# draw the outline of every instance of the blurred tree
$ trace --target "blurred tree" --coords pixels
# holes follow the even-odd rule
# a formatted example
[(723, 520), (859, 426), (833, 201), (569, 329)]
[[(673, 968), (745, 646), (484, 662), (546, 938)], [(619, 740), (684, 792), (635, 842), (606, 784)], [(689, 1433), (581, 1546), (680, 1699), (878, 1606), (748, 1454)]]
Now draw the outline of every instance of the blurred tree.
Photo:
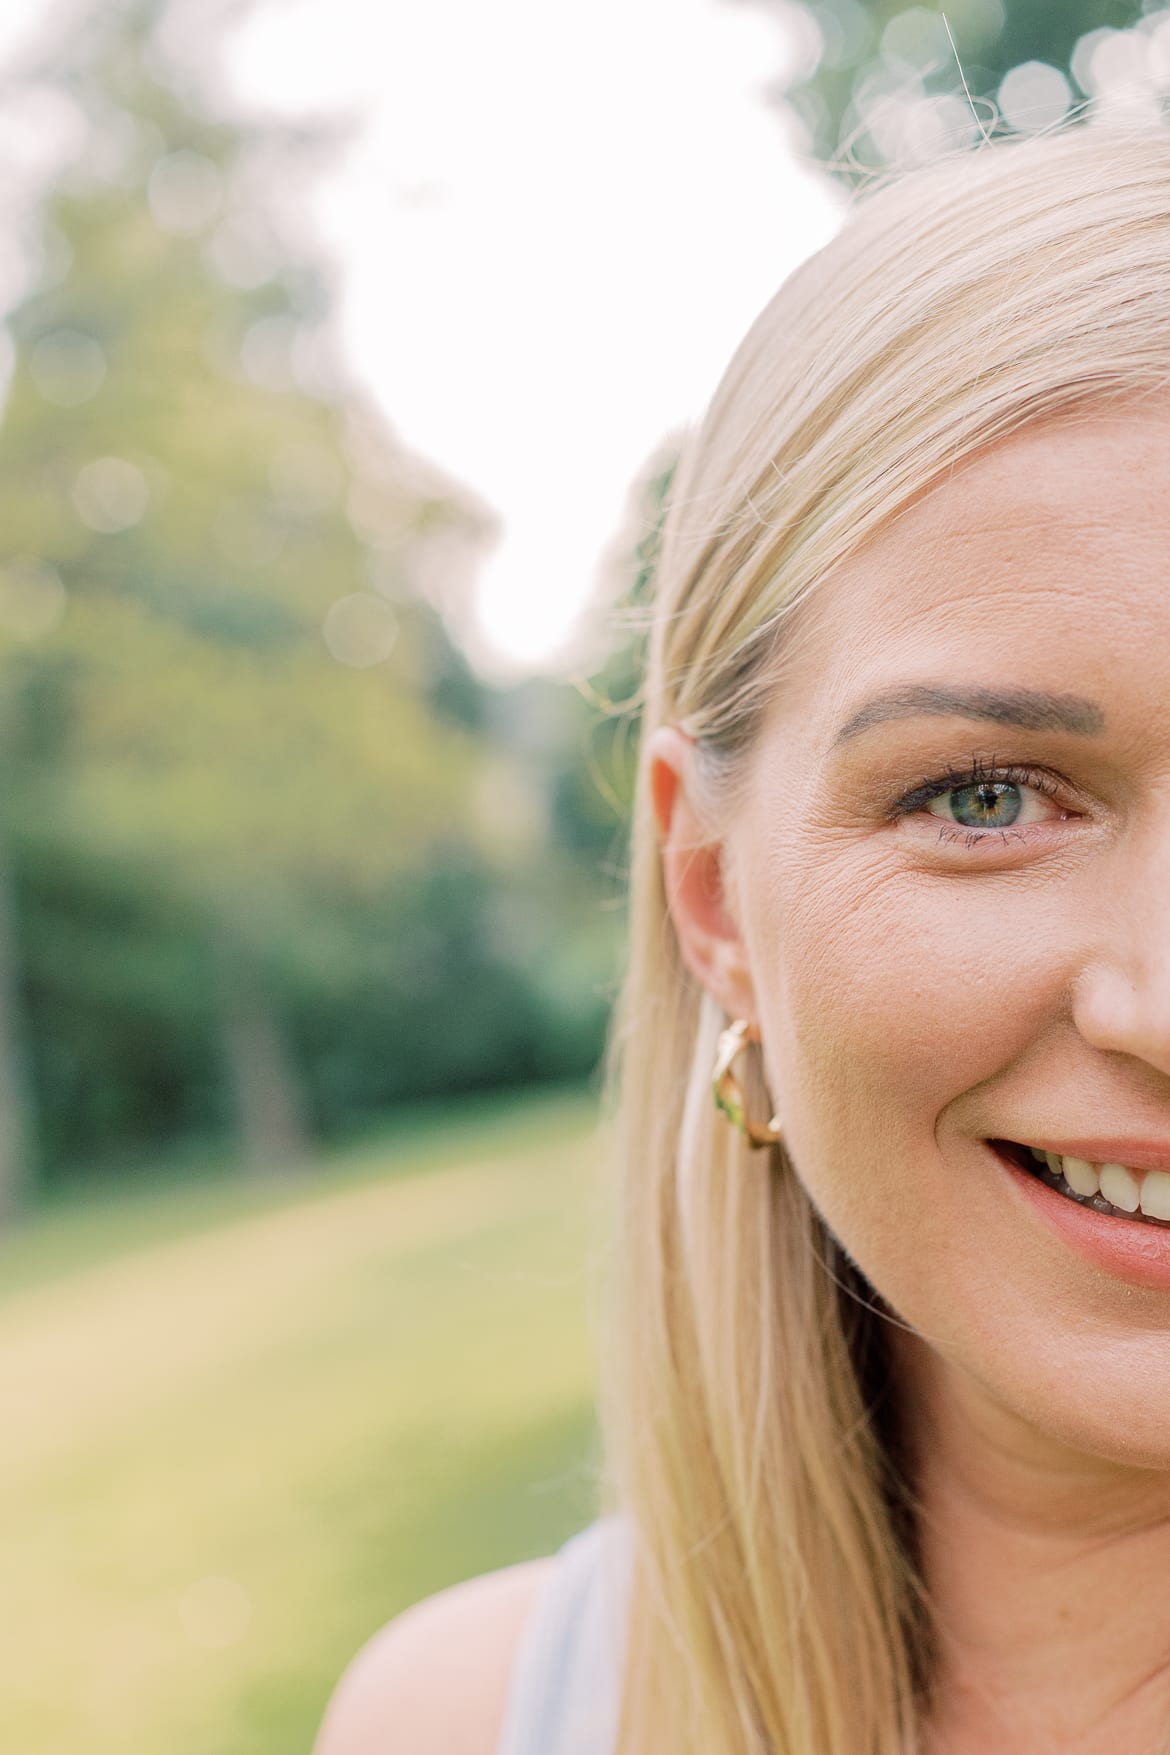
[[(277, 177), (304, 180), (315, 141), (208, 120), (183, 102), (160, 72), (151, 37), (166, 9), (154, 0), (100, 9), (42, 77), (70, 95), (84, 140), (43, 212), (40, 276), (10, 322), (17, 357), (0, 437), (0, 678), (6, 709), (0, 840), (23, 887), (0, 874), (0, 1097), (11, 1109), (26, 1088), (22, 1020), (27, 995), (45, 1110), (68, 1090), (58, 1050), (77, 1032), (79, 988), (110, 997), (118, 957), (136, 962), (135, 934), (151, 941), (141, 964), (156, 992), (144, 1015), (182, 1017), (192, 957), (167, 958), (165, 942), (200, 940), (198, 1003), (215, 1007), (226, 1079), (249, 1161), (286, 1166), (304, 1149), (305, 1115), (282, 1005), (309, 982), (323, 922), (378, 907), (448, 836), (475, 783), (476, 686), (453, 656), (437, 616), (400, 587), (429, 543), (477, 545), (490, 527), (484, 509), (405, 453), (356, 392), (329, 368), (322, 344), (323, 282), (270, 230), (264, 192)], [(13, 1187), (31, 1116), (0, 1136), (0, 1178)], [(32, 926), (20, 975), (12, 895), (27, 888)], [(125, 897), (112, 950), (99, 895)], [(60, 1152), (81, 1144), (58, 1119), (47, 1138)], [(54, 932), (69, 940), (68, 967), (51, 951)]]
[[(161, 1144), (231, 1131), (255, 1167), (289, 1167), (312, 1135), (340, 1131), (414, 1095), (586, 1074), (601, 1051), (622, 941), (618, 860), (632, 780), (635, 722), (611, 710), (636, 694), (639, 634), (608, 662), (591, 696), (546, 680), (488, 691), (450, 639), (447, 617), (493, 520), (465, 489), (408, 452), (327, 356), (327, 285), (281, 225), (277, 191), (303, 188), (330, 139), (227, 121), (207, 109), (159, 44), (171, 8), (161, 0), (103, 3), (34, 77), (72, 105), (78, 149), (43, 201), (32, 283), (9, 322), (15, 357), (0, 442), (0, 1038), (0, 1189), (27, 1190), (30, 1147), (38, 1146), (42, 1182), (95, 1174), (132, 1154), (155, 1168)], [(614, 553), (613, 588), (641, 596), (667, 473), (655, 459)]]
[(908, 6), (900, 0), (820, 0), (804, 6), (793, 0), (746, 0), (773, 12), (785, 30), (789, 67), (773, 92), (799, 120), (814, 156), (848, 181), (890, 164), (905, 165), (975, 141), (996, 124), (1023, 131), (1047, 127), (1089, 98), (1111, 97), (1156, 112), (1170, 83), (1170, 38), (1164, 33), (1170, 13), (1158, 0), (1063, 0), (931, 0)]
[(35, 1112), (27, 1076), (26, 1055), (28, 1041), (23, 1001), (18, 935), (18, 913), (6, 841), (0, 836), (0, 1226), (9, 1221), (25, 1201), (38, 1147), (34, 1136)]

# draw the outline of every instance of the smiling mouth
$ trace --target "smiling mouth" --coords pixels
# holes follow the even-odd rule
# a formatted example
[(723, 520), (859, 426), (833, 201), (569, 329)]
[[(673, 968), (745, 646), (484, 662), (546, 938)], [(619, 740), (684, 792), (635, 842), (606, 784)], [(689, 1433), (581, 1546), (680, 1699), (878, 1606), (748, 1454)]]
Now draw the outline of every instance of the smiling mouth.
[[(1026, 1145), (1006, 1140), (992, 1139), (987, 1142), (1001, 1159), (1032, 1176), (1063, 1197), (1104, 1215), (1128, 1222), (1170, 1229), (1170, 1220), (1141, 1211), (1138, 1205), (1141, 1173), (1124, 1172), (1123, 1176), (1115, 1175), (1122, 1167), (1114, 1165), (1090, 1166), (1079, 1160), (1071, 1160), (1070, 1169), (1081, 1188), (1074, 1188), (1065, 1173), (1063, 1160), (1053, 1154), (1046, 1154)], [(1105, 1189), (1134, 1204), (1133, 1208), (1116, 1204), (1108, 1198)], [(1090, 1192), (1095, 1182), (1098, 1191)]]

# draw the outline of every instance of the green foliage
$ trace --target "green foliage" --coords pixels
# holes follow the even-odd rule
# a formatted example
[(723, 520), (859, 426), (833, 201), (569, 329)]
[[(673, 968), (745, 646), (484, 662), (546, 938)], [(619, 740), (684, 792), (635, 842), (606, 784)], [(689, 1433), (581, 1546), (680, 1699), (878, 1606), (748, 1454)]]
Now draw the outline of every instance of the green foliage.
[[(1160, 7), (1131, 0), (1072, 0), (1055, 6), (1050, 0), (930, 0), (908, 7), (903, 0), (818, 0), (802, 9), (816, 27), (808, 39), (806, 61), (782, 97), (804, 126), (813, 155), (848, 180), (893, 162), (913, 162), (916, 157), (972, 142), (996, 123), (996, 98), (1006, 74), (1023, 63), (1042, 62), (1066, 74), (1074, 107), (1088, 95), (1073, 70), (1076, 46), (1092, 31), (1131, 29), (1146, 17), (1151, 26), (1163, 14)], [(941, 108), (929, 102), (945, 95), (962, 103)]]
[(16, 359), (0, 437), (0, 835), (19, 905), (19, 994), (0, 981), (0, 1009), (27, 1034), (45, 1186), (170, 1140), (230, 1135), (246, 1110), (282, 1151), (293, 1110), (326, 1137), (408, 1095), (586, 1073), (600, 1054), (620, 922), (605, 906), (607, 881), (552, 801), (584, 751), (580, 701), (550, 686), (493, 695), (473, 676), (417, 580), (435, 574), (435, 557), (475, 551), (491, 521), (470, 496), (409, 453), (321, 349), (329, 286), (278, 234), (265, 191), (308, 176), (328, 143), (210, 120), (169, 84), (149, 46), (161, 4), (98, 7), (42, 75), (68, 93), (84, 118), (86, 143), (44, 204), (40, 276), (10, 321)]
[[(149, 191), (179, 151), (228, 184), (237, 144), (188, 117), (145, 80), (132, 90), (100, 65), (91, 76), (113, 84), (140, 141), (117, 186), (61, 195), (47, 215), (75, 264), (63, 282), (38, 289), (12, 320), (18, 360), (0, 442), (0, 513), (9, 579), (52, 568), (68, 608), (50, 638), (29, 639), (10, 627), (2, 650), (11, 746), (25, 754), (24, 814), (43, 822), (47, 792), (68, 840), (141, 868), (213, 908), (247, 913), (253, 931), (282, 929), (271, 891), (313, 883), (367, 894), (442, 833), (465, 802), (473, 764), (464, 738), (434, 722), (420, 639), (400, 638), (386, 665), (359, 669), (337, 662), (322, 633), (331, 609), (357, 595), (392, 628), (394, 612), (369, 589), (369, 552), (346, 506), (362, 493), (383, 496), (382, 516), (408, 534), (431, 508), (405, 491), (390, 442), (349, 390), (343, 404), (308, 393), (293, 376), (298, 338), (320, 296), (303, 272), (244, 293), (217, 278), (204, 238), (164, 231), (152, 210)], [(85, 346), (98, 350), (90, 380), (76, 381)], [(271, 343), (282, 355), (257, 367), (248, 357)]]

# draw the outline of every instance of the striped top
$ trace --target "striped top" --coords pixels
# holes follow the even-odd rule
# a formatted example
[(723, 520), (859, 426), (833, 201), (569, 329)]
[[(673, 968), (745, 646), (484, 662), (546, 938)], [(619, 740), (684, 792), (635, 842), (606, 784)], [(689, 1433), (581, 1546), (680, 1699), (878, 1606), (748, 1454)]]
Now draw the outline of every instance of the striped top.
[(625, 1611), (631, 1554), (628, 1526), (621, 1518), (611, 1515), (596, 1521), (563, 1544), (523, 1631), (514, 1664), (502, 1735), (496, 1755), (611, 1755), (616, 1735)]

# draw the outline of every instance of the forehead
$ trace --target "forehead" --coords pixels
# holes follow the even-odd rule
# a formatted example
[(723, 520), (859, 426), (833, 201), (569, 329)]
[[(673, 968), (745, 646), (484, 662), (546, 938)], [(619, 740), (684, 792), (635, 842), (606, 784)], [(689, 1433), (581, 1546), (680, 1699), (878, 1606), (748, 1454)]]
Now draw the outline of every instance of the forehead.
[(1037, 687), (1115, 690), (1123, 678), (1170, 685), (1170, 398), (1116, 412), (1038, 423), (985, 450), (928, 490), (822, 582), (798, 610), (790, 627), (789, 662), (776, 704), (785, 716), (837, 712), (891, 680), (1015, 681)]

